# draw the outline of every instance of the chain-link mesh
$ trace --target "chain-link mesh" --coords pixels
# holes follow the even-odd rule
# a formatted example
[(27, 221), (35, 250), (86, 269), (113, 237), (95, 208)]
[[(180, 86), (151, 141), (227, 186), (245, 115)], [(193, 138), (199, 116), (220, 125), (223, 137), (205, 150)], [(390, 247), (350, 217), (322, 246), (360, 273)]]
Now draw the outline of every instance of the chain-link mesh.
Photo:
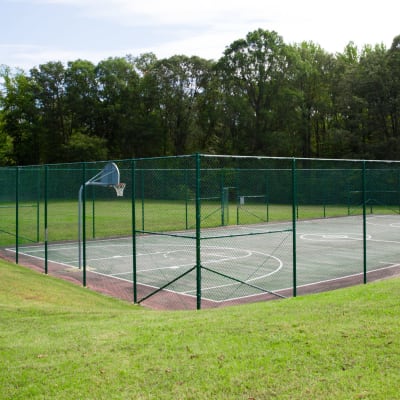
[(60, 276), (91, 288), (154, 308), (190, 309), (219, 306), (284, 297), (349, 285), (397, 273), (400, 256), (398, 248), (400, 229), (400, 162), (192, 155), (188, 156), (114, 161), (119, 173), (119, 182), (126, 185), (122, 196), (117, 196), (113, 183), (105, 180), (93, 184), (93, 179), (107, 169), (109, 162), (100, 162), (0, 168), (0, 243), (2, 256), (53, 275)]
[(10, 244), (15, 244), (17, 231), (16, 227), (17, 207), (17, 192), (16, 190), (18, 173), (16, 168), (2, 168), (0, 171), (0, 188), (1, 186), (0, 195), (0, 245), (3, 246)]

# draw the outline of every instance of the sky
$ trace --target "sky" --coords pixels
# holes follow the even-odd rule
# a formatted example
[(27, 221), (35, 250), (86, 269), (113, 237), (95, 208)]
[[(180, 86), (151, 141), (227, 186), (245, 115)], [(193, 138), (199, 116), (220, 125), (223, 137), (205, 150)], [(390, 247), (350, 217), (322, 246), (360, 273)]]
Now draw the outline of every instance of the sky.
[(0, 0), (0, 64), (29, 71), (33, 67), (52, 61), (68, 62), (83, 59), (96, 63), (110, 57), (138, 56), (152, 51), (159, 59), (177, 55), (197, 56), (208, 59), (219, 60), (226, 48), (235, 41), (246, 37), (247, 33), (259, 29), (276, 31), (288, 45), (308, 41), (319, 45), (325, 50), (334, 54), (342, 52), (348, 43), (352, 42), (360, 49), (365, 45), (383, 44), (389, 49), (395, 36), (400, 35), (400, 2), (396, 0), (365, 1), (347, 0), (326, 1), (319, 0), (142, 0)]

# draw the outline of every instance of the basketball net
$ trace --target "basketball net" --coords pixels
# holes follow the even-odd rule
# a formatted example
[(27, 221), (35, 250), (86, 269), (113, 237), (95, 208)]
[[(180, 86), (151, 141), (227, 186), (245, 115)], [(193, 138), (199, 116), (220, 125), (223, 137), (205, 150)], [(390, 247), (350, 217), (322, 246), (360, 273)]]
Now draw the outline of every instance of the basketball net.
[(122, 197), (123, 195), (124, 190), (126, 186), (126, 183), (120, 183), (112, 186), (114, 187), (114, 188), (118, 197)]

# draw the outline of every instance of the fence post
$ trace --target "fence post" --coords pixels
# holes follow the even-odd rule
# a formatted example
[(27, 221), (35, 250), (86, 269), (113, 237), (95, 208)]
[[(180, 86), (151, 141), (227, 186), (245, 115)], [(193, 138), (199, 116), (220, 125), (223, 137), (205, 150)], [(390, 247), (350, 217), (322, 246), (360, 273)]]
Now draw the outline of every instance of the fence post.
[(38, 168), (36, 169), (37, 173), (37, 189), (36, 208), (37, 206), (36, 213), (36, 242), (39, 243), (40, 239), (40, 212), (41, 192), (41, 184), (42, 168)]
[(16, 252), (16, 264), (20, 263), (19, 262), (19, 195), (20, 167), (16, 167), (15, 194), (15, 224), (16, 222), (15, 229), (15, 234), (16, 242), (15, 240)]
[(226, 204), (225, 200), (226, 192), (224, 187), (225, 185), (224, 173), (224, 169), (222, 167), (220, 179), (220, 183), (221, 203), (221, 226), (224, 226), (225, 224), (225, 204)]
[(82, 258), (83, 280), (83, 286), (86, 287), (86, 164), (87, 163), (83, 162), (82, 171), (82, 180), (83, 184), (82, 189), (82, 222), (81, 220), (82, 228)]
[(135, 168), (136, 164), (134, 159), (132, 159), (131, 164), (131, 184), (132, 188), (131, 193), (132, 222), (132, 248), (133, 262), (132, 267), (133, 271), (133, 300), (136, 305), (137, 302), (137, 262), (136, 239), (136, 206), (135, 202), (136, 196), (136, 183), (135, 176), (136, 172)]
[(44, 169), (45, 174), (44, 181), (44, 231), (45, 239), (44, 243), (45, 251), (45, 273), (47, 276), (48, 272), (48, 165), (45, 165), (45, 171)]
[(189, 188), (188, 179), (188, 171), (186, 168), (184, 171), (184, 176), (185, 176), (184, 180), (185, 186), (185, 228), (187, 231), (189, 226), (188, 221), (188, 204), (189, 200), (188, 191), (189, 191), (188, 186)]
[(197, 152), (196, 157), (196, 290), (197, 310), (201, 309), (201, 237), (200, 239), (201, 231), (201, 226), (200, 228), (201, 220), (201, 210), (200, 197), (201, 193), (200, 188), (200, 179), (201, 175), (200, 168), (200, 156)]
[(296, 230), (297, 208), (297, 191), (296, 168), (296, 160), (294, 157), (292, 160), (292, 232), (292, 241), (293, 263), (293, 297), (297, 297), (297, 268), (296, 264), (297, 260), (296, 247)]
[(367, 239), (366, 231), (367, 227), (366, 226), (366, 162), (364, 159), (362, 166), (362, 191), (363, 213), (363, 281), (365, 285), (367, 282), (367, 242), (366, 237)]
[(140, 192), (141, 198), (141, 219), (142, 217), (141, 230), (144, 231), (145, 229), (145, 214), (144, 205), (145, 207), (144, 194), (144, 172), (143, 167), (140, 172)]
[(93, 186), (91, 187), (92, 207), (92, 238), (95, 239), (96, 235), (96, 213), (95, 194), (95, 190)]

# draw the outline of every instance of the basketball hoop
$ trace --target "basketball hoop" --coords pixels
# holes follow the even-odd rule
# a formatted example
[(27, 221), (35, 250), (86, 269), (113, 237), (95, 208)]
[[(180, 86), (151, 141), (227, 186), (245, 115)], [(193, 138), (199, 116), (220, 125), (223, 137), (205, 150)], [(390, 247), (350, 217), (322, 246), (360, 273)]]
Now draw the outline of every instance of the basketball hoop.
[(122, 197), (123, 195), (124, 190), (126, 186), (126, 183), (119, 183), (111, 186), (115, 187), (114, 188), (118, 197)]
[[(79, 198), (78, 221), (78, 248), (79, 256), (78, 265), (80, 270), (83, 260), (83, 267), (86, 268), (84, 254), (83, 254), (82, 239), (83, 226), (82, 211), (84, 203), (83, 195), (85, 187), (90, 185), (94, 186), (109, 187), (114, 187), (115, 190), (118, 197), (122, 197), (126, 184), (124, 183), (120, 183), (120, 172), (118, 166), (113, 162), (108, 162), (103, 168), (103, 169), (83, 184), (80, 187), (78, 196)], [(83, 241), (85, 241), (84, 237)]]

